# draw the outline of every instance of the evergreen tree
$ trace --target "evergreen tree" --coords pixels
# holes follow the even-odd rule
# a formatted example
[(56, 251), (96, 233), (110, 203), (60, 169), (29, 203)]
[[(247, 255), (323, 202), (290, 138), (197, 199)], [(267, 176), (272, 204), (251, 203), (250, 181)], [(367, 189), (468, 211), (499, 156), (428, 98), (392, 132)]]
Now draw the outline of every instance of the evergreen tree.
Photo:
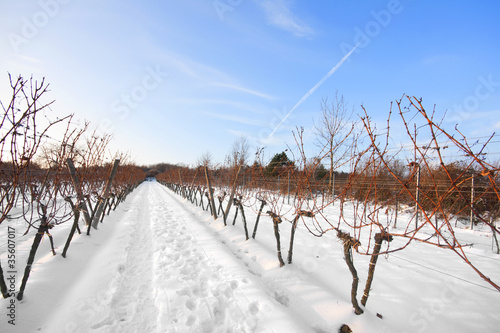
[(315, 171), (315, 179), (318, 180), (325, 179), (327, 176), (329, 172), (325, 167), (323, 164), (319, 164)]
[(275, 176), (279, 175), (282, 171), (288, 167), (294, 166), (294, 163), (287, 156), (285, 151), (283, 151), (283, 152), (275, 154), (266, 168), (266, 175)]

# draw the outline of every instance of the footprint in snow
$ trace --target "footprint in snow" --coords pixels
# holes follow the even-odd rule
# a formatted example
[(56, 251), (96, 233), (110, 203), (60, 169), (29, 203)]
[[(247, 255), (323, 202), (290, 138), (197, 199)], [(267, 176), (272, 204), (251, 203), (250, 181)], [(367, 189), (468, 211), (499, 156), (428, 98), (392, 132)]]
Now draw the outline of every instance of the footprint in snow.
[(172, 266), (175, 268), (179, 268), (183, 266), (184, 264), (184, 260), (177, 260)]
[(256, 315), (259, 311), (259, 305), (258, 301), (254, 301), (256, 302), (252, 302), (249, 306), (249, 310), (252, 315)]
[(185, 304), (187, 308), (191, 311), (195, 310), (196, 308), (196, 303), (191, 299), (190, 299), (185, 303), (187, 304)]
[(252, 274), (259, 277), (263, 277), (262, 276), (261, 274), (254, 271), (250, 269), (248, 271)]
[(186, 324), (188, 326), (192, 326), (194, 325), (196, 321), (196, 317), (194, 315), (190, 315), (187, 319)]
[(189, 275), (190, 271), (191, 273), (191, 268), (189, 267), (184, 266), (180, 271), (180, 273), (183, 275), (187, 275), (185, 276)]
[(112, 319), (108, 317), (101, 321), (97, 323), (90, 327), (93, 330), (100, 329), (107, 326), (111, 326), (113, 324), (113, 320)]
[(283, 305), (287, 307), (289, 306), (289, 297), (282, 293), (275, 293), (275, 297), (276, 301)]
[(176, 291), (176, 294), (180, 296), (190, 296), (191, 294), (190, 288), (186, 287), (180, 290)]
[(175, 253), (173, 254), (169, 254), (168, 253), (167, 258), (173, 261), (176, 261), (180, 258), (180, 254), (179, 253)]

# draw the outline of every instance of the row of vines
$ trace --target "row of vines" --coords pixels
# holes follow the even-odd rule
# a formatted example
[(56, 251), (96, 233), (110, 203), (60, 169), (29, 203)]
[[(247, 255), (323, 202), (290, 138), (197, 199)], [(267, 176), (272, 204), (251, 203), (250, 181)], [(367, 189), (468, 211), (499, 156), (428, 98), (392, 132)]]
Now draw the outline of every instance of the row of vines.
[[(49, 120), (51, 102), (46, 102), (49, 85), (43, 80), (25, 79), (21, 76), (14, 78), (9, 75), (12, 96), (8, 103), (0, 102), (2, 109), (0, 125), (0, 230), (5, 236), (12, 226), (25, 226), (21, 237), (33, 237), (33, 241), (19, 290), (15, 290), (15, 285), (6, 285), (3, 271), (12, 271), (15, 263), (14, 249), (8, 237), (6, 251), (6, 261), (0, 263), (0, 289), (4, 298), (13, 297), (22, 300), (38, 247), (44, 236), (49, 238), (53, 254), (56, 255), (54, 240), (51, 234), (52, 229), (66, 223), (72, 223), (67, 239), (63, 240), (64, 248), (62, 256), (66, 258), (72, 238), (76, 232), (90, 235), (92, 226), (95, 230), (109, 212), (115, 209), (145, 177), (144, 172), (136, 166), (127, 162), (127, 157), (119, 154), (110, 154), (107, 147), (111, 139), (110, 135), (89, 130), (90, 123), (75, 124), (73, 115), (53, 120)], [(83, 219), (86, 230), (81, 231), (79, 223)]]
[[(273, 222), (279, 266), (293, 263), (295, 231), (300, 223), (306, 231), (318, 237), (332, 231), (343, 245), (344, 259), (352, 275), (351, 300), (356, 314), (362, 314), (368, 300), (378, 256), (404, 250), (416, 242), (451, 251), (490, 285), (500, 292), (500, 286), (473, 264), (466, 251), (470, 245), (458, 239), (455, 228), (472, 228), (478, 224), (490, 230), (498, 253), (498, 235), (500, 231), (495, 222), (500, 213), (500, 176), (498, 164), (488, 161), (486, 154), (491, 137), (480, 146), (473, 145), (456, 129), (451, 135), (425, 109), (421, 101), (413, 97), (406, 96), (396, 102), (398, 127), (402, 125), (412, 149), (412, 156), (404, 155), (403, 149), (394, 147), (391, 138), (391, 128), (396, 128), (391, 111), (386, 126), (378, 131), (366, 112), (360, 119), (360, 132), (354, 135), (354, 126), (339, 143), (353, 142), (342, 156), (344, 165), (350, 165), (349, 173), (324, 173), (318, 177), (318, 171), (322, 161), (333, 156), (333, 145), (325, 145), (320, 154), (312, 158), (306, 157), (302, 129), (298, 127), (294, 134), (296, 145), (288, 150), (294, 158), (284, 163), (263, 165), (257, 159), (253, 166), (242, 165), (235, 157), (232, 165), (209, 167), (209, 162), (194, 168), (174, 166), (156, 176), (157, 180), (192, 203), (210, 212), (216, 218), (222, 218), (225, 225), (235, 224), (239, 214), (243, 224), (246, 239), (256, 238), (260, 218), (268, 218)], [(359, 277), (354, 262), (354, 253), (371, 257), (362, 297), (358, 302)], [(283, 257), (280, 228), (291, 228), (286, 261)], [(460, 161), (451, 161), (442, 154), (444, 149), (453, 150), (462, 157)], [(253, 224), (246, 220), (245, 211), (252, 210), (258, 217)], [(417, 139), (414, 123), (420, 120), (422, 124), (418, 131), (419, 137), (429, 138), (425, 143)], [(335, 205), (340, 213), (333, 215), (325, 214), (325, 210)], [(410, 218), (397, 218), (402, 211), (410, 214)], [(233, 206), (234, 210), (231, 222), (230, 211)]]

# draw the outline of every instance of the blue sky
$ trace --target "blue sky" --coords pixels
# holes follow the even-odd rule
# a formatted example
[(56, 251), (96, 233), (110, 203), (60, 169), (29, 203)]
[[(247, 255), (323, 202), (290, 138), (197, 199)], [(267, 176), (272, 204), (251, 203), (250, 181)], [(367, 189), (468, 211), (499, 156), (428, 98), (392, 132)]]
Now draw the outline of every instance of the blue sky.
[[(130, 152), (134, 160), (140, 164), (163, 162), (192, 164), (208, 150), (217, 162), (223, 162), (235, 139), (242, 135), (247, 137), (253, 154), (255, 147), (265, 147), (266, 159), (293, 144), (292, 130), (297, 126), (304, 126), (311, 154), (315, 153), (311, 129), (320, 112), (320, 103), (323, 98), (333, 98), (338, 91), (358, 115), (364, 106), (375, 123), (384, 124), (391, 103), (405, 93), (423, 99), (425, 106), (441, 117), (447, 112), (444, 123), (449, 129), (457, 125), (468, 137), (482, 137), (500, 129), (500, 23), (498, 16), (500, 5), (497, 1), (339, 1), (263, 0), (105, 1), (43, 0), (39, 1), (0, 1), (0, 97), (4, 100), (8, 96), (7, 73), (44, 78), (51, 84), (50, 98), (57, 100), (51, 109), (54, 117), (74, 112), (77, 119), (89, 119), (93, 126), (114, 134), (112, 148)], [(340, 67), (302, 103), (291, 114), (269, 139), (270, 134), (290, 110), (359, 42), (358, 47)]]

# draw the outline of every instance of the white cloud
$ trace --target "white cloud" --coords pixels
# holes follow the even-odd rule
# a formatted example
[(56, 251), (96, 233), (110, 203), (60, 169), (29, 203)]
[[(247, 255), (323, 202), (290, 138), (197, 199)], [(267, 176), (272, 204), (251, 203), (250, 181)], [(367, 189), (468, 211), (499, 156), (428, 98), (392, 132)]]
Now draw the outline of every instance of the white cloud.
[(291, 10), (289, 1), (285, 0), (258, 0), (258, 3), (264, 11), (267, 17), (269, 24), (273, 25), (277, 27), (286, 31), (290, 32), (296, 36), (301, 37), (305, 37), (313, 34), (313, 30), (306, 24), (302, 22), (293, 14)]
[(264, 93), (244, 87), (237, 85), (218, 82), (213, 82), (212, 85), (231, 89), (239, 91), (253, 95), (266, 99), (271, 100), (275, 99), (274, 97)]
[(259, 121), (260, 120), (251, 119), (232, 114), (225, 114), (210, 112), (203, 111), (202, 114), (215, 118), (240, 123), (246, 125), (259, 126), (263, 126), (263, 122)]
[(429, 56), (423, 59), (422, 62), (425, 65), (434, 65), (445, 64), (454, 63), (461, 59), (458, 56), (449, 54), (437, 54), (435, 55)]
[(18, 54), (20, 55), (16, 55), (23, 60), (30, 63), (41, 64), (44, 62), (36, 58), (30, 57), (24, 55)]
[(234, 83), (236, 80), (232, 76), (216, 68), (201, 62), (196, 61), (182, 55), (164, 51), (158, 51), (158, 54), (161, 54), (161, 58), (159, 58), (162, 69), (164, 68), (168, 72), (177, 72), (187, 77), (195, 79), (198, 83), (221, 88), (234, 90), (269, 100), (275, 100), (277, 97)]
[(446, 122), (459, 123), (466, 121), (471, 122), (469, 121), (480, 120), (486, 123), (490, 123), (491, 125), (491, 120), (497, 119), (500, 110), (487, 111), (483, 111), (473, 110), (469, 111), (456, 109), (446, 114), (445, 119)]

